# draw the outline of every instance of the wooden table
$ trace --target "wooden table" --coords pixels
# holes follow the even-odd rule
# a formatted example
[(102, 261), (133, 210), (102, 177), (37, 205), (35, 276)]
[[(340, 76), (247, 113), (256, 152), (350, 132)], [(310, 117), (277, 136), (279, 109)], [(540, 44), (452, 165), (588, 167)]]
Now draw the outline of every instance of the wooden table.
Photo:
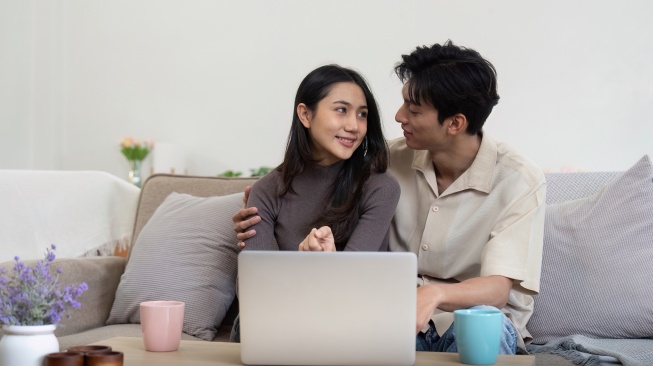
[[(240, 358), (240, 347), (239, 343), (190, 341), (182, 340), (179, 350), (174, 352), (149, 352), (144, 350), (142, 338), (132, 337), (117, 337), (94, 343), (111, 346), (114, 350), (124, 352), (124, 366), (202, 366), (206, 365), (217, 366), (242, 366)], [(417, 352), (415, 366), (438, 366), (461, 365), (456, 353)], [(534, 362), (534, 356), (512, 356), (500, 355), (496, 365), (507, 366), (531, 366)]]

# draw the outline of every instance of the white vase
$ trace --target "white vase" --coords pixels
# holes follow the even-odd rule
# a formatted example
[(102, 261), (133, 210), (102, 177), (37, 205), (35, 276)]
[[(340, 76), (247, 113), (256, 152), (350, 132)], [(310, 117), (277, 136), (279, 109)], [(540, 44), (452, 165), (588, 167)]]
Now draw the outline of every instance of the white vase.
[(45, 356), (50, 353), (59, 352), (59, 344), (57, 339), (54, 334), (57, 325), (26, 326), (14, 325), (2, 325), (4, 335), (0, 341), (0, 366), (42, 366)]

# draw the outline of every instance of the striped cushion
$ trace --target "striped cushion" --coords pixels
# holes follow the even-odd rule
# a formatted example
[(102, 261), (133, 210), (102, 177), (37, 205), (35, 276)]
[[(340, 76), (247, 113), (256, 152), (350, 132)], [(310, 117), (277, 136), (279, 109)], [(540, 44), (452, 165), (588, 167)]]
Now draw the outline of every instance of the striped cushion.
[(140, 323), (139, 308), (140, 302), (154, 300), (173, 300), (186, 302), (183, 332), (210, 341), (215, 337), (216, 332), (235, 296), (237, 253), (236, 240), (231, 217), (242, 205), (242, 193), (225, 196), (202, 198), (186, 194), (172, 193), (160, 205), (139, 234), (120, 282), (107, 324)]
[(653, 336), (653, 170), (649, 157), (645, 156), (629, 170), (618, 176), (598, 192), (585, 198), (548, 205), (546, 211), (543, 258), (540, 295), (536, 296), (534, 313), (527, 326), (537, 344), (541, 344), (556, 338), (578, 334), (599, 338), (641, 338)]

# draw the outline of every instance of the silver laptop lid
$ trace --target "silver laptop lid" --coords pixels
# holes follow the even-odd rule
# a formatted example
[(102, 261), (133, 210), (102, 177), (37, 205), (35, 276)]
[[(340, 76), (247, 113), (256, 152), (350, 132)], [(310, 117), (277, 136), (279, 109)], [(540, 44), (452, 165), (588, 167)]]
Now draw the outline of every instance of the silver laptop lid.
[(416, 281), (417, 268), (416, 256), (412, 253), (368, 252), (348, 252), (326, 253), (279, 251), (242, 251), (238, 258), (241, 350), (242, 362), (249, 365), (259, 364), (276, 365), (412, 365), (415, 360)]

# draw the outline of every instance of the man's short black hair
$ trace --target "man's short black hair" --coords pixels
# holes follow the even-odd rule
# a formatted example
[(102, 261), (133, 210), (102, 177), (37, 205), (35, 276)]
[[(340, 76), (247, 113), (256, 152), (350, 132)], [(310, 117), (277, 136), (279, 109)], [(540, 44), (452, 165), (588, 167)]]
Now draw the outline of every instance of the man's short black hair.
[(395, 67), (395, 71), (401, 81), (408, 84), (408, 96), (411, 103), (418, 105), (425, 103), (432, 105), (438, 112), (439, 123), (443, 123), (445, 119), (459, 113), (464, 114), (468, 121), (467, 133), (472, 135), (479, 134), (487, 118), (498, 101), (496, 70), (492, 64), (484, 58), (475, 50), (454, 45), (449, 39), (444, 45), (436, 44), (416, 48), (411, 54), (402, 56), (402, 62)]

